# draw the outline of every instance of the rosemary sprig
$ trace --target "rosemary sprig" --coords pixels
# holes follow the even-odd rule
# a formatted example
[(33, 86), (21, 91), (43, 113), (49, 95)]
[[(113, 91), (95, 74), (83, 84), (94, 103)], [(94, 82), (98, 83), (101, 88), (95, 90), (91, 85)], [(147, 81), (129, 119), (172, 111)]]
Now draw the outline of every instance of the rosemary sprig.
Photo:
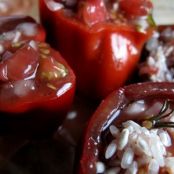
[(157, 122), (155, 126), (155, 128), (174, 128), (174, 122)]
[(170, 116), (174, 111), (173, 108), (170, 112), (166, 113), (166, 112), (170, 106), (169, 102), (167, 99), (163, 104), (158, 114), (147, 119), (142, 122), (142, 125), (147, 128), (149, 129), (158, 128), (169, 128), (173, 127), (174, 129), (174, 122), (161, 121), (165, 118)]

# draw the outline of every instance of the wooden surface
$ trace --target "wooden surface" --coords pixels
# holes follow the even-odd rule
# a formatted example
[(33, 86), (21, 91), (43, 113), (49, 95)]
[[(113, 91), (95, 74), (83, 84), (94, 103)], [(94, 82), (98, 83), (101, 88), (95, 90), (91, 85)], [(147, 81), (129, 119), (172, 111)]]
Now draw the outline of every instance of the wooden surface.
[(38, 21), (39, 21), (39, 17), (38, 4), (38, 0), (33, 0), (33, 6), (29, 14), (30, 15), (36, 19)]
[(174, 24), (174, 0), (152, 0), (154, 4), (154, 17), (157, 24), (164, 24), (162, 25), (169, 24)]

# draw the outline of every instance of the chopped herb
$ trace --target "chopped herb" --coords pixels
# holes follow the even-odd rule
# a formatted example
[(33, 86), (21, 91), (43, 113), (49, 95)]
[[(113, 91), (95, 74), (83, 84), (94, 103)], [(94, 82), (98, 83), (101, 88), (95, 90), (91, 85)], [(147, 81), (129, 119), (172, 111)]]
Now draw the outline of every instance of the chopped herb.
[(44, 59), (48, 58), (48, 56), (44, 54), (40, 54), (40, 57)]
[(57, 88), (53, 85), (49, 83), (47, 83), (47, 87), (53, 90), (57, 90)]
[(136, 30), (139, 32), (144, 32), (144, 31), (142, 26), (137, 24), (136, 26)]
[(149, 16), (148, 14), (147, 20), (148, 24), (153, 27), (156, 27), (156, 24), (153, 18), (152, 14), (150, 14)]
[(50, 50), (48, 49), (40, 49), (41, 54), (49, 55), (50, 54)]
[(41, 73), (41, 77), (44, 79), (46, 79), (50, 81), (51, 80), (53, 80), (65, 77), (68, 73), (68, 71), (65, 67), (65, 66), (59, 63), (55, 63), (57, 64), (55, 65), (53, 70), (45, 72), (43, 72)]
[(48, 44), (46, 43), (41, 42), (41, 43), (38, 44), (38, 47), (41, 48), (48, 48)]
[(55, 67), (61, 75), (61, 77), (63, 77), (67, 76), (68, 72), (68, 71), (64, 65), (60, 63), (57, 62)]
[(15, 42), (17, 43), (12, 43), (12, 47), (16, 48), (21, 47), (23, 43), (21, 42)]

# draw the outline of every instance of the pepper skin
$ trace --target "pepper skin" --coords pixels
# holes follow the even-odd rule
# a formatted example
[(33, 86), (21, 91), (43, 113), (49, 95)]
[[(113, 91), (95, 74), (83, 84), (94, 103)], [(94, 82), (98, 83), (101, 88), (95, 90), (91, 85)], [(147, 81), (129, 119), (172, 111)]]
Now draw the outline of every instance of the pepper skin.
[(73, 69), (77, 77), (77, 87), (80, 92), (88, 97), (100, 99), (104, 97), (117, 88), (124, 85), (127, 80), (130, 76), (140, 58), (141, 51), (144, 44), (149, 38), (151, 35), (153, 26), (149, 25), (145, 30), (140, 31), (142, 28), (136, 23), (137, 19), (149, 16), (149, 12), (152, 7), (151, 1), (147, 1), (147, 8), (142, 8), (146, 1), (141, 1), (139, 4), (138, 1), (133, 1), (133, 11), (131, 15), (126, 13), (127, 8), (124, 4), (128, 2), (124, 1), (121, 1), (122, 4), (119, 10), (113, 12), (109, 5), (114, 6), (112, 3), (105, 4), (102, 0), (90, 1), (78, 1), (74, 6), (70, 7), (65, 5), (61, 9), (61, 1), (45, 0), (40, 0), (40, 11), (42, 24), (44, 25), (48, 33), (48, 39), (52, 46), (60, 51), (63, 56), (68, 62)]
[(1, 27), (0, 32), (0, 58), (1, 56), (0, 65), (0, 116), (0, 134), (3, 132), (8, 132), (10, 129), (13, 132), (20, 130), (19, 132), (24, 133), (24, 130), (40, 130), (44, 129), (51, 123), (60, 124), (66, 115), (66, 113), (72, 103), (75, 89), (75, 76), (72, 70), (67, 63), (57, 51), (51, 48), (48, 44), (44, 42), (45, 36), (44, 29), (38, 24), (28, 17), (0, 17), (0, 23)]
[[(137, 84), (129, 85), (113, 92), (101, 103), (94, 114), (90, 120), (85, 133), (83, 144), (83, 148), (80, 163), (80, 169), (79, 174), (96, 174), (96, 164), (101, 158), (100, 154), (104, 153), (104, 148), (101, 146), (107, 142), (105, 136), (104, 132), (106, 133), (110, 126), (114, 124), (121, 128), (122, 123), (128, 120), (132, 120), (140, 122), (146, 118), (148, 118), (152, 115), (145, 115), (141, 114), (137, 115), (137, 108), (134, 113), (129, 115), (122, 114), (123, 111), (130, 103), (138, 101), (148, 101), (153, 100), (159, 102), (160, 100), (167, 101), (174, 101), (174, 91), (173, 93), (174, 83), (154, 83), (151, 82), (147, 83), (141, 83)], [(123, 171), (119, 172), (123, 174)], [(116, 163), (114, 166), (115, 167)]]

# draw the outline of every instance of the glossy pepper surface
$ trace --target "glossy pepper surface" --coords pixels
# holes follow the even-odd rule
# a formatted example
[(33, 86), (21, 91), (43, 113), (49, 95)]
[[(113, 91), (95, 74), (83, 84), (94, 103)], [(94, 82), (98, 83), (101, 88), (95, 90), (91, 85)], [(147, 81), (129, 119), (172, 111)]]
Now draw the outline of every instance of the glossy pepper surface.
[(2, 130), (12, 128), (14, 125), (14, 130), (16, 130), (21, 122), (20, 126), (24, 128), (25, 126), (32, 127), (34, 126), (39, 127), (40, 123), (47, 122), (47, 118), (58, 118), (59, 121), (63, 119), (65, 113), (72, 103), (75, 89), (75, 77), (73, 72), (69, 66), (59, 53), (53, 49), (46, 43), (44, 42), (45, 38), (45, 30), (31, 18), (21, 16), (19, 17), (0, 17), (0, 23), (1, 27), (0, 32), (0, 58), (1, 56), (0, 65), (0, 100), (1, 126)]
[(39, 108), (43, 110), (57, 110), (61, 110), (69, 105), (72, 101), (75, 85), (75, 77), (72, 71), (68, 65), (58, 52), (49, 47), (46, 43), (34, 41), (32, 40), (18, 45), (9, 47), (1, 54), (2, 58), (0, 66), (0, 92), (0, 111), (7, 112), (12, 112), (16, 113), (25, 112), (29, 110)]
[(153, 22), (151, 15), (152, 5), (149, 0), (135, 0), (131, 1), (131, 8), (129, 8), (130, 2), (125, 0), (117, 1), (116, 2), (110, 1), (105, 2), (101, 0), (90, 1), (66, 1), (40, 0), (40, 8), (41, 20), (48, 33), (48, 41), (56, 48), (57, 48), (73, 68), (77, 77), (77, 89), (84, 94), (96, 98), (102, 98), (114, 89), (123, 85), (130, 76), (140, 57), (141, 51), (144, 44), (151, 34)]
[[(147, 173), (148, 165), (150, 166), (150, 161), (146, 161), (141, 157), (148, 152), (152, 151), (146, 151), (148, 146), (152, 146), (155, 144), (149, 144), (149, 138), (152, 132), (165, 130), (170, 132), (170, 128), (174, 126), (174, 123), (171, 118), (173, 118), (173, 109), (174, 93), (173, 91), (174, 83), (154, 83), (150, 82), (148, 83), (143, 83), (130, 85), (115, 91), (106, 98), (100, 105), (92, 117), (87, 127), (85, 136), (84, 137), (82, 154), (80, 162), (80, 174), (93, 174), (109, 172), (110, 170), (114, 172), (118, 171), (119, 174), (127, 172), (130, 170), (140, 172)], [(128, 156), (125, 160), (128, 164), (125, 168), (123, 164), (124, 153), (126, 149), (132, 148), (134, 155), (134, 159), (138, 165), (132, 169), (131, 168), (133, 163), (132, 157)], [(162, 174), (170, 170), (161, 165), (158, 169), (160, 174)], [(167, 152), (171, 150), (171, 156), (173, 156), (173, 149), (172, 151), (173, 144), (171, 143), (168, 148), (165, 147)], [(138, 150), (138, 139), (140, 138), (144, 139), (140, 146), (140, 150)], [(136, 133), (137, 130), (138, 135), (133, 142), (133, 137)], [(135, 128), (135, 132), (131, 133), (131, 128)], [(113, 146), (109, 151), (109, 144)], [(150, 158), (154, 155), (148, 154)], [(116, 143), (115, 150), (113, 148)], [(128, 130), (127, 134), (124, 132)], [(145, 136), (146, 132), (148, 136)]]

